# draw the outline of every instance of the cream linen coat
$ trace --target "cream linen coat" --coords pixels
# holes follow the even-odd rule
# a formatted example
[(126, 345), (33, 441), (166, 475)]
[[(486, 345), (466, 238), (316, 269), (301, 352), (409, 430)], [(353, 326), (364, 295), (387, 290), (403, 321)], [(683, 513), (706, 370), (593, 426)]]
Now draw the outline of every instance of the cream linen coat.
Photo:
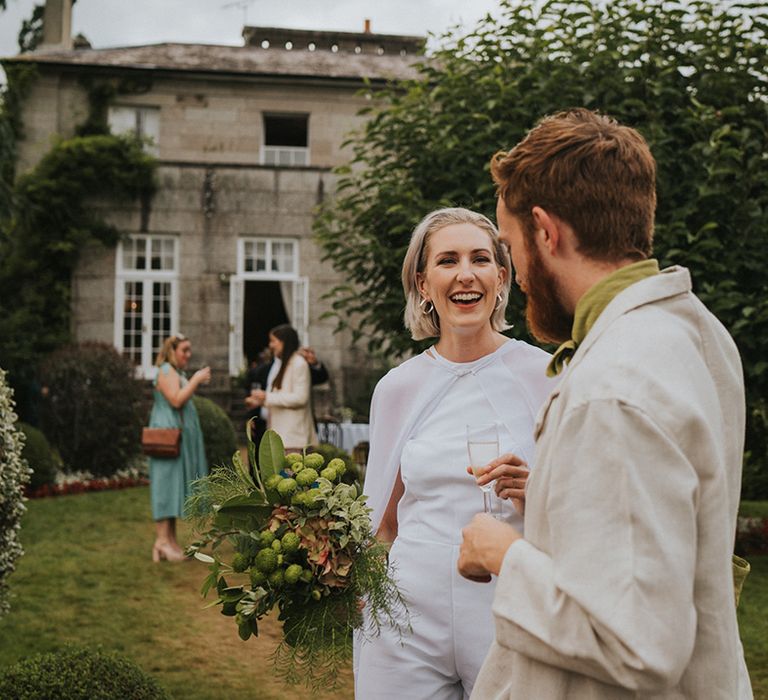
[(538, 415), (535, 468), (528, 480), (524, 538), (512, 545), (505, 556), (494, 597), (496, 637), (477, 680), (472, 699), (546, 700), (647, 699), (732, 700), (751, 696), (736, 623), (731, 565), (740, 487), (745, 411), (742, 371), (738, 351), (725, 329), (692, 293), (689, 272), (679, 266), (630, 286), (611, 301), (576, 352), (560, 384)]
[(265, 405), (269, 410), (269, 428), (277, 431), (286, 447), (301, 448), (311, 444), (316, 444), (317, 440), (311, 406), (311, 382), (309, 366), (301, 355), (294, 353), (289, 361), (279, 390), (270, 391), (266, 393)]

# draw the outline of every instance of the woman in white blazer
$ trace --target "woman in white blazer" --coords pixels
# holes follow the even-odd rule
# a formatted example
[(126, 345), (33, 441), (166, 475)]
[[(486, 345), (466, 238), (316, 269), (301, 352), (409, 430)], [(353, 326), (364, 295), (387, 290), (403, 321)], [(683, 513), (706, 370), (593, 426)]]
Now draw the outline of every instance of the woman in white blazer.
[(275, 359), (269, 372), (266, 391), (253, 392), (251, 398), (254, 405), (263, 406), (266, 410), (268, 427), (280, 435), (287, 449), (300, 450), (308, 445), (318, 443), (311, 408), (311, 386), (310, 369), (305, 359), (298, 353), (299, 339), (296, 330), (289, 325), (285, 324), (273, 328), (269, 334), (269, 347)]

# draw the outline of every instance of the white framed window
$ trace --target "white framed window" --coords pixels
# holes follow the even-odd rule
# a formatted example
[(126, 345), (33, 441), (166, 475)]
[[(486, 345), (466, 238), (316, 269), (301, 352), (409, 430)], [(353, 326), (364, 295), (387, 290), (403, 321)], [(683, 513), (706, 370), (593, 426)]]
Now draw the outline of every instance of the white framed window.
[(264, 141), (261, 152), (261, 164), (287, 167), (308, 166), (310, 161), (308, 134), (309, 114), (292, 114), (263, 114), (263, 125)]
[(144, 141), (146, 151), (157, 157), (159, 153), (160, 119), (160, 109), (156, 107), (125, 105), (110, 105), (108, 111), (108, 124), (112, 133), (118, 135), (131, 134)]
[(148, 377), (152, 375), (155, 357), (163, 342), (178, 326), (178, 264), (179, 250), (178, 239), (172, 236), (138, 235), (129, 236), (118, 245), (116, 260), (115, 316), (114, 339), (116, 348), (133, 363), (138, 376)]
[(287, 167), (305, 166), (309, 165), (309, 153), (308, 148), (263, 145), (261, 153), (261, 165), (273, 165)]
[(239, 242), (238, 257), (238, 274), (251, 278), (292, 279), (298, 275), (299, 265), (298, 254), (299, 250), (298, 239), (282, 238), (240, 238)]

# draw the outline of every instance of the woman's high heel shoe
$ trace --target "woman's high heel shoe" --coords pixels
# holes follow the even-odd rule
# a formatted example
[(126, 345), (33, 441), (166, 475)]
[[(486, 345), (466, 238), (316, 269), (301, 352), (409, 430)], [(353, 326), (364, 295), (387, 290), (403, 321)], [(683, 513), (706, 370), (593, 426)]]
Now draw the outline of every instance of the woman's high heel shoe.
[(162, 560), (166, 560), (170, 562), (178, 562), (182, 561), (186, 558), (183, 552), (179, 549), (174, 548), (170, 543), (156, 543), (153, 546), (152, 556), (153, 562), (159, 562)]

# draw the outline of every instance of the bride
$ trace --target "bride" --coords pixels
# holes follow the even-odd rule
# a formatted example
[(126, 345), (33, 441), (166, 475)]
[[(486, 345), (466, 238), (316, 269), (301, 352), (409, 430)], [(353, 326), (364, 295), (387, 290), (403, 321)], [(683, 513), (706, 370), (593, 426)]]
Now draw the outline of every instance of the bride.
[(378, 539), (392, 543), (390, 559), (411, 615), (412, 632), (402, 638), (393, 630), (386, 629), (374, 639), (357, 638), (355, 660), (356, 697), (362, 700), (390, 698), (448, 700), (467, 698), (493, 637), (492, 600), (495, 586), (465, 580), (456, 569), (462, 527), (483, 507), (480, 489), (467, 471), (466, 425), (496, 423), (502, 457), (492, 463), (496, 492), (500, 497), (501, 517), (521, 529), (522, 519), (508, 499), (521, 497), (527, 473), (526, 460), (532, 459), (534, 418), (553, 385), (544, 373), (550, 356), (531, 345), (502, 336), (511, 277), (510, 257), (499, 240), (496, 228), (485, 216), (457, 207), (430, 212), (414, 231), (403, 264), (402, 277), (406, 300), (405, 323), (415, 340), (437, 337), (435, 345), (389, 372), (375, 388), (371, 409), (371, 443), (365, 486)]

